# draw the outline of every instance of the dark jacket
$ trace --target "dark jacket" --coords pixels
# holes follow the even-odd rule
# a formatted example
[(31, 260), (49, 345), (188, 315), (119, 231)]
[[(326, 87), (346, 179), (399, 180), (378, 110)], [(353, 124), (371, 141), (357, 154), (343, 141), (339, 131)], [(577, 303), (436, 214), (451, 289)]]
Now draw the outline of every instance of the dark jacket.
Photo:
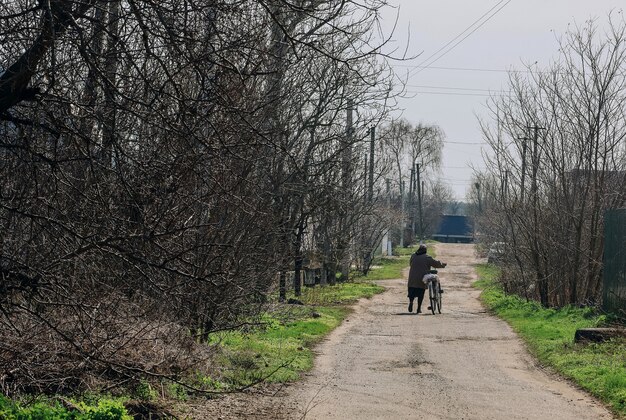
[(426, 253), (426, 250), (419, 250), (411, 256), (410, 263), (410, 268), (408, 282), (408, 287), (415, 287), (424, 289), (427, 287), (423, 280), (424, 275), (428, 273), (431, 267), (440, 268), (444, 267), (443, 263), (434, 259)]

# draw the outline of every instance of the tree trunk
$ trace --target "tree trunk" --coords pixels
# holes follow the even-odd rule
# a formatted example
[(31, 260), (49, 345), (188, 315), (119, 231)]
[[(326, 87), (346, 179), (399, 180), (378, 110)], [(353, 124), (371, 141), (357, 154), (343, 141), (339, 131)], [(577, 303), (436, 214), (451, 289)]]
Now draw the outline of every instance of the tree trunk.
[(297, 235), (295, 243), (295, 250), (294, 273), (294, 291), (296, 296), (301, 296), (301, 289), (302, 285), (301, 274), (303, 266), (302, 243), (302, 234), (299, 232)]
[(286, 300), (286, 272), (284, 271), (280, 271), (279, 276), (279, 301), (281, 302), (285, 302)]

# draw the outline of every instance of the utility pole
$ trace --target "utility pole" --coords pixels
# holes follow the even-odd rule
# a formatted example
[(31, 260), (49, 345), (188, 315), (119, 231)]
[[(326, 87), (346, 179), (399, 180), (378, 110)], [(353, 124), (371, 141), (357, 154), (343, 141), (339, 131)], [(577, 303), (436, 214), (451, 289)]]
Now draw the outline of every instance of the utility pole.
[(425, 189), (425, 181), (423, 180), (421, 181), (420, 200), (420, 222), (419, 220), (420, 226), (421, 236), (424, 237), (424, 233), (423, 214), (422, 206), (423, 202), (423, 197)]
[(348, 197), (348, 193), (351, 186), (350, 184), (351, 178), (352, 145), (353, 137), (353, 101), (349, 98), (347, 102), (346, 127), (345, 139), (343, 143), (342, 156), (342, 187), (344, 195), (344, 206), (347, 206)]
[(387, 208), (391, 208), (391, 199), (390, 194), (391, 188), (390, 186), (391, 180), (388, 178), (385, 179), (386, 183), (386, 187), (387, 201)]
[(419, 217), (420, 239), (420, 241), (423, 241), (423, 211), (422, 202), (423, 186), (420, 180), (420, 164), (416, 164), (416, 181), (418, 205)]
[(400, 191), (401, 213), (400, 235), (400, 247), (404, 247), (404, 236), (405, 223), (404, 210), (405, 212), (404, 194), (403, 194), (405, 187), (405, 181), (401, 181), (400, 187)]
[(370, 129), (370, 144), (369, 167), (369, 175), (368, 196), (368, 200), (369, 204), (372, 204), (373, 200), (374, 169), (375, 151), (375, 128), (373, 125)]
[[(349, 236), (347, 231), (348, 225), (346, 214), (346, 210), (349, 202), (352, 177), (351, 164), (352, 159), (353, 127), (353, 114), (354, 104), (352, 99), (348, 99), (346, 113), (346, 128), (345, 141), (343, 142), (342, 159), (342, 188), (343, 196), (341, 205), (343, 209), (341, 212), (341, 233), (342, 237), (339, 242), (338, 250), (341, 257), (341, 275), (342, 281), (347, 281), (349, 273), (350, 263), (351, 259), (349, 253)], [(331, 272), (331, 280), (334, 284), (333, 274)]]
[(533, 203), (534, 224), (537, 225), (538, 217), (538, 192), (537, 177), (539, 164), (538, 141), (538, 131), (546, 128), (535, 125), (526, 127), (533, 130), (533, 134), (532, 161), (531, 184), (531, 191)]
[[(366, 199), (366, 205), (371, 209), (373, 202), (373, 196), (375, 147), (375, 128), (373, 125), (370, 129), (370, 140), (369, 163), (369, 168), (368, 164), (367, 154), (366, 156), (366, 170), (367, 174), (366, 183), (367, 190)], [(364, 266), (364, 274), (366, 274), (369, 269), (371, 263), (372, 249), (373, 243), (370, 243), (371, 234), (370, 230), (372, 229), (371, 222), (371, 216), (365, 214), (364, 221), (362, 246)]]
[(533, 195), (533, 205), (536, 209), (537, 197), (537, 176), (539, 163), (538, 146), (538, 130), (545, 128), (534, 125), (535, 126), (529, 126), (528, 128), (533, 130), (533, 137), (532, 162), (533, 166), (532, 171), (532, 180), (531, 191)]
[(537, 177), (539, 164), (538, 143), (538, 131), (545, 128), (534, 125), (526, 128), (533, 130), (532, 164), (531, 181), (531, 188), (533, 212), (533, 254), (537, 281), (539, 288), (540, 298), (542, 305), (547, 306), (548, 302), (548, 293), (546, 281), (541, 275), (538, 233), (538, 192)]
[(522, 149), (521, 176), (521, 185), (520, 200), (522, 207), (524, 203), (525, 189), (526, 164), (527, 146), (527, 141), (530, 139), (527, 137), (520, 137), (519, 139), (523, 141), (522, 145)]
[[(388, 226), (385, 234), (383, 243), (384, 245), (384, 250), (383, 254), (384, 254), (386, 250), (386, 255), (391, 256), (392, 254), (392, 250), (390, 250), (389, 243), (389, 234), (391, 230), (391, 226)], [(390, 184), (391, 180), (388, 178), (384, 181), (386, 181), (387, 211), (390, 212), (391, 208), (391, 200), (390, 193), (391, 189)]]
[(364, 191), (367, 191), (364, 195), (364, 204), (366, 204), (367, 205), (370, 201), (369, 188), (368, 177), (369, 167), (368, 156), (369, 155), (365, 154), (364, 159), (364, 164), (363, 181)]
[(410, 170), (410, 181), (408, 201), (408, 207), (409, 219), (411, 230), (411, 243), (415, 235), (415, 223), (414, 198), (416, 186), (415, 185), (415, 166), (413, 165)]
[(480, 188), (480, 183), (476, 182), (474, 185), (475, 188), (477, 193), (478, 209), (478, 211), (474, 220), (473, 226), (474, 236), (475, 237), (477, 236), (477, 232), (479, 233), (480, 231), (478, 227), (480, 216), (482, 213), (481, 193)]
[(502, 197), (506, 204), (506, 202), (508, 199), (508, 195), (509, 185), (508, 187), (509, 181), (509, 175), (510, 171), (509, 170), (505, 170), (503, 186), (502, 187)]

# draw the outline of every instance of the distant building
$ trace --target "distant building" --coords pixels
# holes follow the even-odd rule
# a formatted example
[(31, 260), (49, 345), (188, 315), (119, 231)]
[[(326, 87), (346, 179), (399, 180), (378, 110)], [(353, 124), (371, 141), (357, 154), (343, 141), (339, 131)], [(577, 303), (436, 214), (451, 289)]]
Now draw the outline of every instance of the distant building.
[(438, 229), (435, 234), (432, 235), (433, 239), (443, 242), (452, 243), (470, 243), (474, 241), (474, 231), (471, 217), (458, 215), (443, 215)]

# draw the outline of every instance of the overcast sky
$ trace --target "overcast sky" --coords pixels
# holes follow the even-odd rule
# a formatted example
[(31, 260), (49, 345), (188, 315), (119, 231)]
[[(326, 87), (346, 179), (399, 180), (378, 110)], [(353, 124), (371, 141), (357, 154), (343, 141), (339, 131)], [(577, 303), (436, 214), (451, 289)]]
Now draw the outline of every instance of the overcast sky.
[[(597, 18), (600, 27), (605, 26), (609, 12), (618, 15), (626, 5), (624, 0), (434, 0), (427, 1), (409, 0), (388, 0), (396, 9), (388, 9), (382, 16), (383, 30), (390, 32), (397, 15), (398, 21), (391, 46), (397, 48), (396, 55), (402, 54), (409, 39), (408, 56), (421, 55), (409, 61), (393, 63), (397, 72), (405, 75), (410, 72), (407, 89), (414, 97), (400, 100), (400, 107), (404, 109), (403, 117), (414, 123), (422, 122), (439, 125), (446, 134), (442, 177), (452, 188), (458, 200), (464, 200), (471, 180), (472, 166), (482, 168), (482, 141), (477, 116), (487, 116), (485, 102), (490, 91), (497, 92), (506, 87), (507, 69), (524, 69), (526, 64), (536, 63), (541, 67), (547, 66), (558, 55), (557, 37), (567, 31), (569, 25), (584, 24), (589, 18)], [(431, 67), (415, 69), (415, 65), (426, 65)], [(467, 28), (465, 33), (450, 43)], [(449, 43), (448, 47), (438, 51)]]

